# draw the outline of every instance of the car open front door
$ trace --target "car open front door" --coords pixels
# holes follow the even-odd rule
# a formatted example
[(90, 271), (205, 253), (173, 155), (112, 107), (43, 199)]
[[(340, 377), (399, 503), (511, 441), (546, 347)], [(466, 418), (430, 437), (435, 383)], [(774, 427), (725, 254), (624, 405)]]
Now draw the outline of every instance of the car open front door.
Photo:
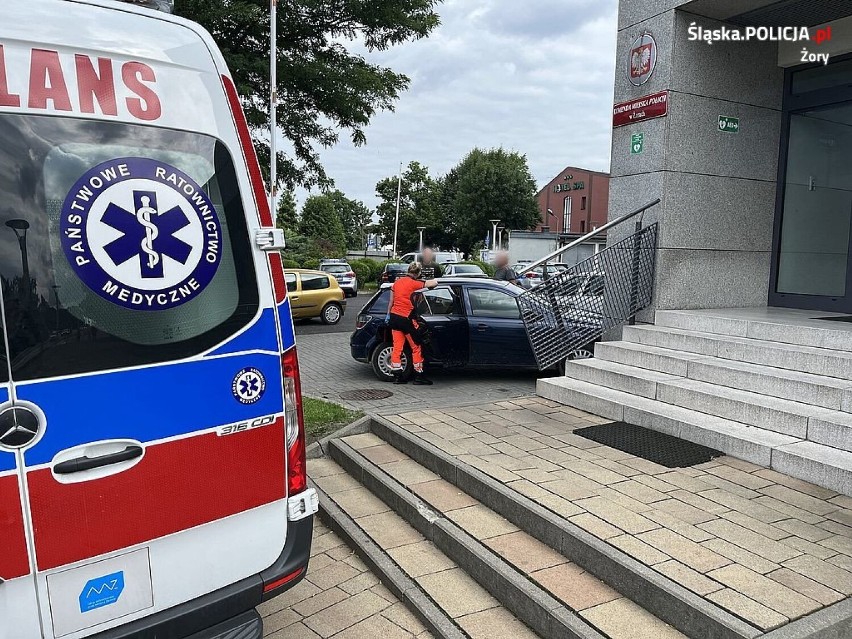
[(426, 361), (441, 362), (444, 366), (451, 367), (465, 366), (468, 362), (468, 321), (464, 314), (459, 290), (444, 285), (431, 290), (418, 291), (413, 297), (417, 318), (425, 323), (429, 330), (429, 338), (424, 347), (424, 354)]
[[(60, 118), (2, 115), (0, 119), (0, 270), (8, 356), (3, 363), (11, 380), (0, 407), (0, 423), (15, 422), (24, 441), (18, 452), (18, 476), (8, 474), (15, 456), (0, 451), (0, 485), (3, 533), (0, 576), (13, 578), (30, 572), (20, 553), (20, 522), (10, 505), (17, 478), (23, 480), (23, 513), (45, 639), (86, 636), (184, 603), (263, 571), (274, 563), (285, 545), (287, 520), (281, 349), (264, 255), (254, 248), (231, 155), (216, 139), (201, 135), (114, 123)], [(25, 619), (13, 632), (15, 639), (41, 636)], [(5, 614), (6, 588), (17, 580), (0, 584), (0, 612)]]

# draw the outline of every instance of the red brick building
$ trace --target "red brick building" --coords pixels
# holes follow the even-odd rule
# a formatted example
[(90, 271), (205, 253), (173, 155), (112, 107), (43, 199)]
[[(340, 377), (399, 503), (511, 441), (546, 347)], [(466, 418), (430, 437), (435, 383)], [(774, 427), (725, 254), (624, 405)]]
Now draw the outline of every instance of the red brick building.
[(606, 223), (608, 214), (609, 186), (610, 174), (574, 167), (567, 167), (542, 189), (537, 196), (541, 216), (536, 231), (548, 231), (569, 237), (579, 237)]

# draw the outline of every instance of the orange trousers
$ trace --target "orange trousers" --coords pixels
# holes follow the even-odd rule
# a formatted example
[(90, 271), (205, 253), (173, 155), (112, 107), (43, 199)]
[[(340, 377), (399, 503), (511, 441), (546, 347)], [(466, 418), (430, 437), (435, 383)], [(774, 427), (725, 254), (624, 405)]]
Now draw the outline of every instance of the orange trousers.
[(409, 345), (411, 350), (414, 370), (419, 373), (423, 372), (423, 357), (421, 345), (416, 341), (411, 334), (398, 330), (392, 330), (392, 336), (393, 348), (391, 358), (391, 368), (395, 370), (402, 370), (402, 364), (401, 359), (406, 341)]

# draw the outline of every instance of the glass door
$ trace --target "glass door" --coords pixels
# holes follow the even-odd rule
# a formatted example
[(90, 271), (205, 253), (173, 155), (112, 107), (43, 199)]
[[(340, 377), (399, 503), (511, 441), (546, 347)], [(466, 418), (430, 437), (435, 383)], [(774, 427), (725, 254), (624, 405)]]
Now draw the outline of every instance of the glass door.
[(852, 101), (823, 108), (804, 111), (790, 115), (786, 178), (783, 186), (784, 194), (775, 293), (783, 305), (852, 313), (852, 263), (850, 245), (852, 238)]

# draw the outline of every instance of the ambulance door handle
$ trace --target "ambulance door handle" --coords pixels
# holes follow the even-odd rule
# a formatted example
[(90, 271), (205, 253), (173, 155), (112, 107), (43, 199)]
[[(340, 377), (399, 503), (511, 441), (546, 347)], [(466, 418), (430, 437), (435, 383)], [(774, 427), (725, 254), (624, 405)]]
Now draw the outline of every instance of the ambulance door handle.
[(53, 468), (54, 473), (58, 475), (64, 475), (91, 470), (136, 459), (143, 455), (143, 447), (131, 445), (121, 451), (94, 457), (80, 457), (61, 462)]

